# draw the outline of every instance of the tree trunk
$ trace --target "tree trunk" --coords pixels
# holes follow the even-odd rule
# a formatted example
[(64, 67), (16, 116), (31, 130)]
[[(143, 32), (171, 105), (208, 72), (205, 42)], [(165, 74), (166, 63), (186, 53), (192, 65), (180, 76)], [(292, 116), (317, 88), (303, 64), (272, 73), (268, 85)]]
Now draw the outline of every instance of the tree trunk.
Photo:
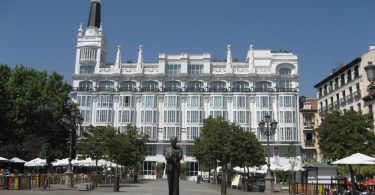
[(354, 194), (354, 190), (356, 190), (356, 186), (354, 176), (354, 171), (352, 167), (353, 166), (349, 164), (348, 167), (348, 169), (350, 174), (351, 182), (352, 190), (352, 194)]

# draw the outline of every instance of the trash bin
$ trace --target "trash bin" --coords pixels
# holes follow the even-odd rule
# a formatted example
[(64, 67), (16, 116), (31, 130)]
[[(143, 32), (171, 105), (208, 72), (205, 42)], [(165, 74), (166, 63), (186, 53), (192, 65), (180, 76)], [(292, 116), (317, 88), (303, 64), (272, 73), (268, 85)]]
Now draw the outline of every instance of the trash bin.
[(119, 192), (119, 176), (115, 176), (114, 179), (114, 192)]
[(197, 184), (199, 184), (202, 178), (202, 176), (201, 175), (197, 175)]

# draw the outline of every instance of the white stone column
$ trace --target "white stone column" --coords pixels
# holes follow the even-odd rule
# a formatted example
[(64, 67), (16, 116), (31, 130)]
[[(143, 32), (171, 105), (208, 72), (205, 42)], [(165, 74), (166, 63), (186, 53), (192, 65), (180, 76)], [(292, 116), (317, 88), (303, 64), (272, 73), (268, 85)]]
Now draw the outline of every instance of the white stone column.
[(228, 117), (228, 121), (233, 122), (233, 96), (228, 96), (227, 98), (226, 96), (227, 102), (227, 107)]
[(183, 96), (180, 96), (181, 106), (181, 120), (180, 122), (181, 126), (180, 124), (181, 136), (181, 141), (187, 139), (187, 132), (186, 119), (186, 115), (187, 111), (186, 113), (187, 103), (187, 98), (184, 94)]
[(164, 96), (162, 95), (157, 97), (158, 99), (158, 108), (159, 116), (158, 127), (157, 140), (163, 140), (164, 121)]
[(136, 125), (139, 129), (141, 126), (141, 101), (142, 97), (141, 95), (137, 95), (135, 96), (136, 100)]

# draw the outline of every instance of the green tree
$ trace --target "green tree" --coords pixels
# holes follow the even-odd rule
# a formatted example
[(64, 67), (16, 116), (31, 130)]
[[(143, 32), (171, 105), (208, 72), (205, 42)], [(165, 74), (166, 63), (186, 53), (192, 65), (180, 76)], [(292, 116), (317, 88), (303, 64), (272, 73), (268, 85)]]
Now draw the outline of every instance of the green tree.
[(66, 141), (69, 135), (69, 130), (61, 122), (62, 115), (67, 112), (67, 104), (69, 99), (70, 87), (67, 83), (63, 81), (63, 77), (55, 72), (48, 74), (44, 71), (38, 71), (21, 66), (17, 66), (13, 69), (5, 65), (0, 65), (0, 107), (1, 111), (0, 122), (0, 143), (0, 153), (8, 157), (17, 156), (26, 160), (29, 160), (43, 154), (50, 154), (56, 157), (61, 157), (66, 156), (67, 152)]
[(80, 139), (78, 140), (77, 147), (78, 152), (81, 156), (85, 158), (90, 157), (90, 158), (95, 160), (96, 166), (97, 166), (99, 160), (105, 157), (106, 153), (106, 149), (105, 145), (106, 139), (107, 139), (105, 135), (110, 134), (106, 131), (113, 131), (113, 129), (109, 127), (98, 126), (96, 127), (90, 126), (87, 130), (82, 132)]
[(316, 129), (318, 140), (319, 146), (323, 155), (324, 159), (329, 160), (335, 160), (340, 159), (359, 152), (368, 155), (373, 155), (375, 150), (375, 134), (368, 129), (373, 129), (372, 121), (367, 118), (366, 116), (352, 110), (350, 110), (344, 113), (336, 111), (338, 112), (329, 113), (325, 115), (321, 125)]
[(116, 134), (115, 130), (108, 132), (105, 143), (107, 152), (108, 158), (113, 161), (117, 164), (122, 165), (129, 167), (132, 166), (136, 166), (137, 162), (140, 162), (144, 160), (146, 153), (145, 149), (145, 145), (148, 140), (148, 136), (138, 131), (136, 127), (129, 124), (126, 129), (126, 133), (120, 134)]
[[(352, 110), (343, 113), (338, 111), (331, 113), (325, 115), (321, 125), (316, 129), (317, 136), (320, 149), (324, 159), (329, 160), (337, 160), (348, 156), (357, 153), (363, 153), (369, 155), (374, 155), (375, 147), (375, 134), (369, 130), (374, 128), (372, 121), (368, 119), (368, 117)], [(348, 165), (349, 172), (351, 176), (351, 180), (354, 181), (354, 172), (351, 165)], [(353, 182), (353, 188), (355, 187)]]
[[(255, 135), (249, 132), (245, 132), (241, 127), (233, 123), (230, 123), (222, 118), (214, 118), (210, 117), (204, 120), (203, 127), (200, 136), (195, 141), (193, 149), (193, 154), (199, 162), (205, 165), (212, 165), (216, 168), (216, 162), (226, 170), (229, 163), (232, 166), (251, 166), (265, 164), (264, 152), (261, 143), (256, 139)], [(226, 185), (222, 185), (222, 193), (226, 194)], [(226, 180), (226, 174), (224, 171), (223, 178), (223, 184)]]

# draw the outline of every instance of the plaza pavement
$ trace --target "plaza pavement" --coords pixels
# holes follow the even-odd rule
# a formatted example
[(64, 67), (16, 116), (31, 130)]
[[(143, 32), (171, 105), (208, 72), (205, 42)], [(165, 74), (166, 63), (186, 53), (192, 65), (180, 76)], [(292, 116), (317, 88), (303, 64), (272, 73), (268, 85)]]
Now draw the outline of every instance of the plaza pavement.
[[(90, 191), (79, 191), (76, 189), (67, 189), (63, 186), (52, 186), (50, 190), (40, 190), (42, 189), (34, 190), (0, 190), (0, 195), (42, 195), (46, 194), (57, 195), (122, 195), (120, 194), (129, 195), (168, 195), (168, 188), (166, 180), (148, 180), (144, 181), (140, 181), (140, 183), (132, 184), (133, 183), (125, 184), (121, 184), (119, 192), (113, 192), (113, 186), (100, 186)], [(203, 182), (197, 185), (196, 182), (188, 181), (180, 181), (180, 195), (220, 195), (220, 185)], [(261, 192), (243, 192), (242, 190), (232, 189), (228, 188), (227, 193), (228, 195), (261, 194), (266, 194)], [(281, 193), (274, 193), (280, 195), (285, 195), (289, 193), (283, 192)]]

